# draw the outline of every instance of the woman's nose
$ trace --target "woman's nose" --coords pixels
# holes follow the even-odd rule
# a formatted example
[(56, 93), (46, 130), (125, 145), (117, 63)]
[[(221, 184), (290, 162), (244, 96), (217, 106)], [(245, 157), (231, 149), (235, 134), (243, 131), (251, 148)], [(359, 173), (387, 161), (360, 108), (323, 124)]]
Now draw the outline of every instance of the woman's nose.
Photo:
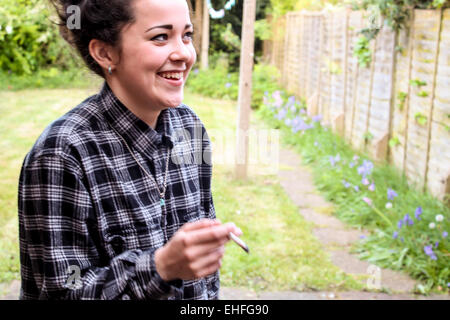
[(189, 46), (192, 44), (186, 44), (182, 41), (177, 41), (177, 42), (171, 55), (171, 59), (178, 61), (182, 60), (183, 61), (188, 61), (190, 60), (192, 55), (191, 50), (189, 50)]

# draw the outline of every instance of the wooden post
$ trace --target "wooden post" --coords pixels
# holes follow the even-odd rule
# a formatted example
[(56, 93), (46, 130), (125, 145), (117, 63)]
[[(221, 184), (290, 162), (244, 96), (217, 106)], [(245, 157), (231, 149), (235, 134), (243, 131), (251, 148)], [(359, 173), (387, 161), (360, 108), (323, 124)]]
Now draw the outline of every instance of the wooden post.
[(196, 0), (195, 3), (195, 8), (194, 27), (194, 31), (195, 35), (194, 40), (194, 46), (196, 50), (198, 56), (200, 56), (201, 52), (202, 36), (202, 20), (203, 8), (203, 4), (202, 0)]
[(204, 69), (208, 69), (209, 65), (208, 55), (209, 53), (209, 38), (210, 20), (209, 11), (207, 3), (207, 1), (202, 1), (204, 2), (203, 11), (202, 38), (201, 59), (201, 69), (206, 70)]
[(237, 132), (236, 157), (236, 163), (235, 174), (237, 179), (244, 179), (247, 177), (248, 161), (248, 133), (250, 121), (251, 102), (252, 92), (252, 77), (254, 53), (254, 26), (256, 15), (256, 0), (244, 0), (243, 20), (242, 29), (242, 42), (240, 64), (240, 77), (239, 86), (238, 109)]

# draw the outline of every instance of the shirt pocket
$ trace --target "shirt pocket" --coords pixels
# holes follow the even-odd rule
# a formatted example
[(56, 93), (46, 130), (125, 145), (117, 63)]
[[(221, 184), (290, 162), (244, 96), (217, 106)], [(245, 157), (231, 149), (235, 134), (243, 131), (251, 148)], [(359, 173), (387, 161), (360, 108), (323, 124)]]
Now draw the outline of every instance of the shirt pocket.
[(159, 223), (153, 223), (143, 227), (144, 226), (138, 227), (117, 228), (106, 233), (105, 239), (106, 249), (110, 257), (115, 257), (126, 251), (138, 249), (144, 251), (153, 248), (158, 248), (164, 245), (164, 235), (161, 227)]

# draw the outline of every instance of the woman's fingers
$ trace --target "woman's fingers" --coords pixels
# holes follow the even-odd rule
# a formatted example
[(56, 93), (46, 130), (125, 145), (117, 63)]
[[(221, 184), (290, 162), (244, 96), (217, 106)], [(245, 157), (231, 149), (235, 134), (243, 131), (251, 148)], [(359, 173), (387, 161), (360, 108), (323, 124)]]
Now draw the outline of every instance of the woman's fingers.
[(225, 252), (225, 248), (226, 247), (222, 246), (212, 251), (208, 254), (199, 258), (195, 261), (190, 264), (191, 268), (197, 276), (200, 272), (204, 271), (213, 265), (222, 262), (220, 262)]
[(213, 226), (218, 225), (221, 223), (219, 221), (211, 219), (201, 219), (201, 220), (194, 222), (186, 223), (181, 229), (186, 232), (191, 231), (197, 230), (210, 227)]
[(207, 243), (220, 243), (224, 241), (229, 240), (229, 233), (233, 229), (229, 226), (225, 225), (219, 225), (215, 226), (211, 226), (210, 228), (204, 228), (199, 230), (195, 230), (186, 233), (186, 237), (185, 244), (189, 246)]

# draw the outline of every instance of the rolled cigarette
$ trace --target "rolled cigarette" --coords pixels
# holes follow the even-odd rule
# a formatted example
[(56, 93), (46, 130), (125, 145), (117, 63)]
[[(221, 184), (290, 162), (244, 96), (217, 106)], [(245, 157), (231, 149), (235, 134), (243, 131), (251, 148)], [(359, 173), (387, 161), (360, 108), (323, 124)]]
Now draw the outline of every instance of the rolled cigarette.
[(245, 251), (249, 254), (249, 249), (247, 245), (238, 237), (232, 233), (230, 232), (229, 234), (231, 239), (237, 244)]

